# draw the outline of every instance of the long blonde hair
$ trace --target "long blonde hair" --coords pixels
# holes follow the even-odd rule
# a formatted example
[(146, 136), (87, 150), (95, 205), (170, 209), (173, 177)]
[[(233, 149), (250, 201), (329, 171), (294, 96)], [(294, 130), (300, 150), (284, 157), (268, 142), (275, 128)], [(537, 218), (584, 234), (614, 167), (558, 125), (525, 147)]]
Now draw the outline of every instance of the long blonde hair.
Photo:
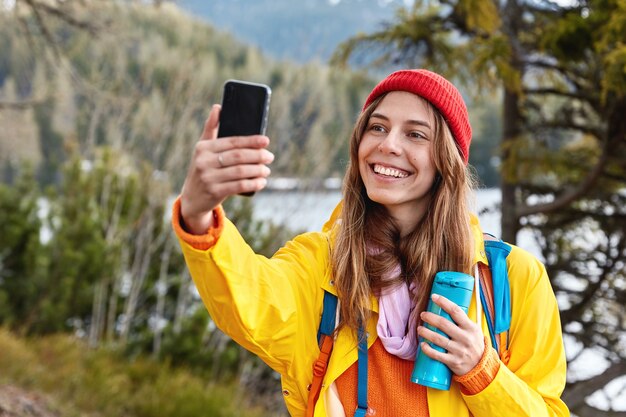
[[(432, 196), (426, 213), (414, 230), (403, 237), (384, 207), (368, 198), (359, 170), (358, 157), (358, 148), (372, 113), (383, 99), (383, 95), (372, 102), (361, 114), (355, 125), (350, 141), (350, 161), (343, 183), (343, 204), (339, 229), (332, 251), (332, 267), (340, 301), (340, 327), (345, 326), (356, 329), (370, 317), (371, 295), (378, 296), (384, 288), (405, 283), (414, 283), (416, 290), (412, 295), (416, 308), (413, 314), (418, 314), (425, 309), (435, 273), (444, 269), (470, 273), (473, 260), (473, 240), (471, 236), (468, 200), (474, 184), (473, 177), (465, 165), (450, 130), (441, 114), (428, 102), (424, 100), (434, 117), (433, 159), (437, 174), (431, 190)], [(401, 274), (389, 280), (387, 275), (400, 264)], [(371, 248), (377, 248), (373, 254)]]

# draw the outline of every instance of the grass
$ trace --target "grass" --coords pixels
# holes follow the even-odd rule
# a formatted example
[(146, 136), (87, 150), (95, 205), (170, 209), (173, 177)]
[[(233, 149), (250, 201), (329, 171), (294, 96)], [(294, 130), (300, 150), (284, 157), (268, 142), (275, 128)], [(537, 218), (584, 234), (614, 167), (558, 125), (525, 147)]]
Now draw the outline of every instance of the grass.
[(43, 394), (49, 399), (52, 407), (65, 417), (123, 416), (128, 417), (188, 417), (210, 416), (221, 417), (259, 417), (263, 415), (261, 410), (241, 408), (241, 398), (237, 392), (236, 385), (209, 383), (186, 370), (174, 369), (169, 365), (144, 358), (129, 360), (112, 351), (104, 349), (89, 349), (80, 341), (68, 335), (60, 335), (23, 339), (5, 329), (0, 328), (0, 385), (10, 384), (31, 391)]

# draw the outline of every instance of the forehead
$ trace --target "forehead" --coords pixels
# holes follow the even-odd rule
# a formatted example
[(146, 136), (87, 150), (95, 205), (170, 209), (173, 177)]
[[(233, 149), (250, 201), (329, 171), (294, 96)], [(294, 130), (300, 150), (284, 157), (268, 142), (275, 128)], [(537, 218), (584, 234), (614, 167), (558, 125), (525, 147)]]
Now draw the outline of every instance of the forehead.
[(416, 120), (429, 122), (432, 127), (434, 120), (434, 114), (431, 106), (426, 100), (419, 96), (409, 92), (399, 91), (392, 91), (385, 96), (374, 111), (374, 114), (379, 113), (387, 117), (404, 121), (407, 120)]

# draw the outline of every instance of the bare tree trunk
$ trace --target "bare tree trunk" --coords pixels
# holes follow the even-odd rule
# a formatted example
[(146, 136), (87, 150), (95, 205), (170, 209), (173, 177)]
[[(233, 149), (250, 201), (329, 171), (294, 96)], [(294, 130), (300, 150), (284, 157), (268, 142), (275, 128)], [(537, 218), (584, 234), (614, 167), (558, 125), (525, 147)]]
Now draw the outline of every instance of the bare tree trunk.
[[(516, 243), (516, 237), (519, 230), (519, 219), (516, 214), (516, 206), (517, 201), (516, 197), (517, 187), (511, 179), (506, 171), (515, 169), (515, 167), (508, 167), (504, 166), (502, 174), (501, 185), (502, 200), (501, 201), (501, 238), (505, 241), (514, 244)], [(521, 131), (520, 126), (520, 116), (518, 98), (518, 94), (505, 90), (504, 93), (504, 115), (502, 147), (503, 151), (502, 158), (503, 164), (507, 164), (508, 159), (512, 142), (518, 137)]]
[(220, 330), (215, 328), (210, 335), (209, 339), (207, 343), (207, 350), (212, 353), (212, 359), (211, 380), (218, 380), (223, 372), (222, 366), (220, 366), (220, 362), (219, 358), (221, 357), (228, 347), (229, 343), (232, 340)]
[[(519, 229), (519, 218), (514, 214), (517, 201), (517, 189), (515, 175), (507, 175), (506, 171), (516, 169), (506, 165), (511, 151), (511, 146), (520, 135), (522, 131), (522, 119), (519, 100), (519, 93), (512, 90), (511, 86), (505, 85), (504, 96), (503, 132), (502, 143), (502, 165), (503, 163), (501, 186), (502, 197), (501, 208), (501, 238), (506, 241), (515, 244), (517, 233)], [(523, 66), (519, 59), (522, 53), (519, 41), (519, 23), (520, 7), (516, 0), (508, 0), (504, 6), (503, 17), (503, 27), (508, 36), (511, 48), (511, 55), (509, 62), (512, 69), (518, 73), (519, 79), (523, 79)]]
[(176, 307), (173, 327), (173, 331), (175, 335), (179, 335), (182, 328), (182, 323), (184, 319), (186, 311), (189, 307), (189, 301), (191, 297), (191, 291), (193, 286), (193, 282), (190, 278), (187, 268), (185, 268), (182, 275), (181, 280), (180, 287), (177, 299), (177, 303)]
[(124, 308), (124, 318), (120, 332), (120, 339), (124, 345), (127, 341), (131, 325), (135, 315), (140, 292), (147, 274), (149, 265), (151, 258), (151, 249), (150, 244), (153, 239), (152, 233), (155, 221), (153, 212), (147, 208), (146, 215), (147, 217), (144, 222), (136, 242), (136, 250), (133, 262), (131, 276), (131, 289)]
[(122, 248), (122, 250), (119, 271), (116, 278), (113, 282), (113, 287), (110, 294), (108, 308), (106, 331), (106, 340), (110, 342), (114, 340), (117, 320), (117, 311), (118, 299), (124, 274), (129, 269), (128, 267), (130, 255), (130, 249), (125, 244)]
[[(113, 280), (109, 277), (105, 277), (96, 285), (94, 295), (94, 300), (92, 308), (92, 316), (89, 337), (89, 346), (96, 347), (99, 343), (107, 326), (107, 308), (108, 290)], [(105, 213), (106, 219), (105, 241), (107, 245), (107, 248), (111, 248), (117, 236), (122, 207), (122, 198), (118, 197), (112, 213)], [(103, 178), (102, 190), (100, 196), (100, 206), (106, 209), (109, 205), (109, 200), (111, 196), (111, 186), (114, 175), (110, 174)], [(113, 289), (111, 298), (115, 297), (116, 293)], [(91, 120), (99, 119), (99, 116), (93, 116)], [(91, 147), (89, 152), (94, 151)], [(92, 152), (89, 156), (93, 156)]]
[(108, 284), (108, 279), (102, 279), (95, 287), (90, 330), (89, 334), (88, 343), (90, 347), (94, 348), (98, 346), (104, 328), (106, 311), (106, 304)]
[[(118, 318), (117, 314), (118, 304), (118, 298), (120, 294), (123, 282), (128, 272), (132, 278), (132, 268), (130, 263), (131, 253), (130, 246), (125, 243), (129, 241), (129, 234), (132, 233), (132, 229), (127, 227), (123, 236), (116, 237), (122, 242), (120, 261), (116, 279), (113, 280), (113, 287), (110, 295), (107, 323), (106, 337), (108, 341), (114, 341)], [(108, 232), (118, 228), (122, 216), (121, 212), (122, 208), (122, 200), (120, 197), (117, 202), (113, 213), (109, 218), (110, 220), (107, 226), (107, 242), (109, 238), (113, 239), (113, 234)], [(140, 218), (141, 202), (139, 197), (134, 197), (130, 208), (124, 217), (131, 219)], [(108, 200), (108, 193), (103, 191), (102, 205)]]
[(173, 239), (170, 238), (166, 240), (165, 248), (161, 256), (161, 262), (158, 281), (156, 287), (157, 295), (157, 299), (154, 335), (153, 340), (153, 355), (156, 356), (160, 353), (162, 334), (161, 322), (164, 318), (164, 314), (165, 300), (168, 288), (167, 277), (170, 256), (173, 246)]
[(86, 142), (84, 152), (83, 154), (89, 159), (94, 157), (94, 151), (96, 144), (96, 133), (97, 127), (101, 120), (104, 107), (102, 101), (96, 100), (94, 104), (94, 108), (91, 115), (88, 129)]

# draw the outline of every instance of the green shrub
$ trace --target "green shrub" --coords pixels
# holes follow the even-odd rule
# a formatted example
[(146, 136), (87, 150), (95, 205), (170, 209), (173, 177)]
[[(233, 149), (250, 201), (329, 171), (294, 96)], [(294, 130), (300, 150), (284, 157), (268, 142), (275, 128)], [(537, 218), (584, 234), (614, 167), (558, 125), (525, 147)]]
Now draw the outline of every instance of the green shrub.
[(237, 386), (231, 383), (208, 383), (188, 370), (172, 367), (168, 364), (141, 357), (128, 361), (117, 350), (103, 349), (91, 350), (81, 341), (67, 335), (57, 335), (26, 339), (20, 338), (0, 327), (0, 385), (10, 384), (48, 395), (54, 404), (61, 405), (60, 410), (63, 416), (99, 416), (154, 417), (194, 417), (203, 416), (228, 417), (234, 416), (257, 417), (262, 415), (260, 410), (242, 409)]

